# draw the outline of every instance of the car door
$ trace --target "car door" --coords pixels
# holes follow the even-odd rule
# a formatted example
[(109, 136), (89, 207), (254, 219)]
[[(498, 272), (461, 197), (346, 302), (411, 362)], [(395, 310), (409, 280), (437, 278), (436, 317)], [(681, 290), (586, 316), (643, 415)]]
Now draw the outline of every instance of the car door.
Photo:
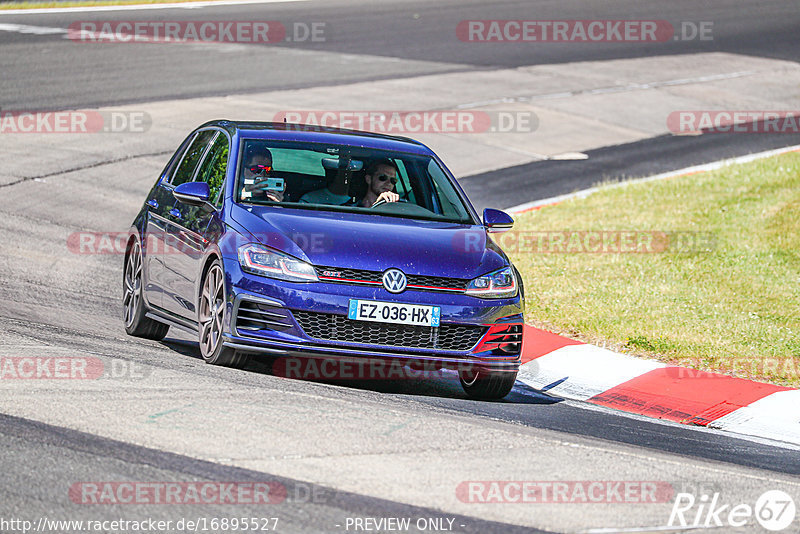
[(183, 245), (180, 240), (180, 233), (176, 225), (182, 217), (180, 204), (171, 193), (177, 185), (193, 180), (199, 163), (216, 135), (217, 130), (208, 129), (197, 132), (185, 151), (170, 178), (161, 182), (153, 196), (156, 206), (151, 205), (147, 232), (161, 239), (160, 244), (154, 239), (158, 252), (148, 265), (150, 272), (150, 281), (160, 293), (160, 302), (154, 304), (172, 313), (186, 317), (192, 316), (193, 304), (181, 301), (178, 297), (183, 286), (191, 282), (183, 279), (180, 265), (183, 260)]
[[(196, 319), (196, 290), (200, 268), (200, 263), (208, 246), (216, 240), (214, 235), (219, 235), (224, 227), (221, 220), (219, 211), (202, 206), (191, 206), (175, 200), (173, 207), (169, 212), (171, 241), (175, 242), (177, 250), (171, 261), (171, 266), (176, 275), (170, 292), (169, 310), (192, 320)], [(227, 169), (230, 144), (228, 137), (223, 131), (216, 131), (194, 174), (194, 180), (208, 182), (210, 191), (209, 203), (221, 206), (221, 194)]]
[(146, 202), (147, 208), (144, 238), (142, 245), (143, 255), (143, 289), (145, 298), (149, 306), (162, 308), (165, 264), (164, 266), (167, 229), (166, 222), (167, 206), (172, 197), (171, 189), (168, 185), (182, 160), (187, 149), (198, 135), (194, 131), (182, 144), (172, 157), (152, 191)]

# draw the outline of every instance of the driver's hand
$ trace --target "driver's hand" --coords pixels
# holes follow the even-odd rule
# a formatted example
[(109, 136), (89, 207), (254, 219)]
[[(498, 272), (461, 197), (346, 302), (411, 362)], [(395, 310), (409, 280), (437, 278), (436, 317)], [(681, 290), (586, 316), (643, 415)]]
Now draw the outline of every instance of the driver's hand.
[(376, 199), (375, 203), (382, 201), (389, 202), (395, 202), (399, 201), (399, 194), (391, 191), (387, 191), (380, 194)]
[(283, 201), (284, 193), (283, 191), (266, 191), (264, 192), (268, 199), (277, 202), (281, 202)]
[[(258, 188), (258, 183), (253, 184), (249, 184), (244, 186), (243, 190), (249, 193), (248, 197), (259, 197), (263, 194), (267, 200), (278, 202), (282, 202), (284, 197), (284, 191), (265, 190)], [(284, 189), (286, 185), (284, 182)]]

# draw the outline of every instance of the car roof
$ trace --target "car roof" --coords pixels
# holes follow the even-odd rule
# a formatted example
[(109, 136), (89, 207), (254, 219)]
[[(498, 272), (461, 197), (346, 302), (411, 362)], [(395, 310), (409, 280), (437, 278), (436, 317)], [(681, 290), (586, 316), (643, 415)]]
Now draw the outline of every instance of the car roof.
[(323, 143), (358, 146), (368, 148), (433, 155), (432, 151), (425, 145), (413, 139), (397, 136), (352, 130), (291, 123), (257, 122), (244, 121), (214, 120), (204, 124), (200, 127), (216, 126), (225, 129), (232, 135), (251, 138), (290, 141)]

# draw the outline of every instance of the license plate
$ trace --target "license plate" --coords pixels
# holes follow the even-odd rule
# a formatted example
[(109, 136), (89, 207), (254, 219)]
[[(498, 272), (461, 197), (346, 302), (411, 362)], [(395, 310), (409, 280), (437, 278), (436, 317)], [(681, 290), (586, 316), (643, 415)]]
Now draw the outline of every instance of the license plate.
[(400, 324), (435, 327), (440, 327), (440, 320), (441, 308), (436, 306), (430, 306), (363, 300), (349, 300), (348, 318), (354, 320), (371, 321)]

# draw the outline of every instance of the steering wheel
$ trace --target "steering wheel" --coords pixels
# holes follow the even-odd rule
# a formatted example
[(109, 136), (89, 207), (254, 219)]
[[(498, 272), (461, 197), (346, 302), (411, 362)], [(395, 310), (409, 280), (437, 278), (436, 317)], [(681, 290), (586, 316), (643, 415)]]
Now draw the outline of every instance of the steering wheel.
[[(371, 206), (370, 209), (372, 209), (377, 207), (381, 205), (389, 203), (390, 202), (384, 199), (380, 199)], [(403, 202), (407, 203), (409, 201), (401, 198), (396, 201), (397, 202)]]

